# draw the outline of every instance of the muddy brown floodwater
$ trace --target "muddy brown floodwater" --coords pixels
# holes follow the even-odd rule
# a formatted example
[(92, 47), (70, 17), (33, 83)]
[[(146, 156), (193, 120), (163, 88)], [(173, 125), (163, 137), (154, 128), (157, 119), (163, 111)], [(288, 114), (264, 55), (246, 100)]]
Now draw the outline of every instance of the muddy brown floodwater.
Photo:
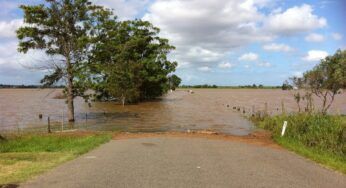
[[(281, 112), (281, 104), (283, 100), (286, 112), (291, 112), (297, 110), (291, 91), (260, 89), (255, 90), (251, 89), (195, 89), (193, 95), (185, 90), (178, 90), (154, 101), (144, 102), (137, 105), (127, 105), (124, 107), (115, 103), (107, 102), (95, 102), (89, 107), (80, 97), (75, 100), (76, 123), (73, 124), (74, 128), (92, 130), (118, 130), (126, 132), (157, 132), (172, 131), (205, 130), (205, 129), (227, 134), (240, 135), (247, 135), (255, 129), (252, 123), (242, 117), (243, 109), (247, 115), (253, 110), (263, 110), (266, 102), (268, 105), (268, 111), (272, 114), (276, 114)], [(50, 117), (52, 124), (60, 125), (64, 118), (64, 125), (67, 126), (66, 109), (65, 99), (53, 99), (62, 91), (58, 89), (0, 89), (0, 130), (4, 131), (23, 130), (38, 127), (43, 127), (47, 125), (47, 117)], [(337, 97), (331, 109), (331, 113), (346, 113), (346, 95), (345, 93)], [(240, 112), (232, 108), (240, 106), (241, 108)], [(43, 115), (43, 119), (39, 119), (39, 114)]]

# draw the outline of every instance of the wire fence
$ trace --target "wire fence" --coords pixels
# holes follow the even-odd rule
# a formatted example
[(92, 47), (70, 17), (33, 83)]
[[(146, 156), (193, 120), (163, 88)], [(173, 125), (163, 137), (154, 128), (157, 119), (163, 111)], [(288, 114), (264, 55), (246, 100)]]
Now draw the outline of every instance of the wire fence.
[(75, 115), (76, 121), (72, 123), (68, 122), (67, 118), (63, 115), (40, 115), (35, 119), (18, 118), (14, 120), (10, 120), (0, 119), (0, 133), (6, 134), (9, 133), (41, 133), (60, 132), (64, 132), (74, 130), (82, 130), (95, 129), (99, 126), (97, 122), (107, 122), (112, 117), (103, 112), (103, 116), (99, 115), (95, 115), (95, 113), (81, 113)]

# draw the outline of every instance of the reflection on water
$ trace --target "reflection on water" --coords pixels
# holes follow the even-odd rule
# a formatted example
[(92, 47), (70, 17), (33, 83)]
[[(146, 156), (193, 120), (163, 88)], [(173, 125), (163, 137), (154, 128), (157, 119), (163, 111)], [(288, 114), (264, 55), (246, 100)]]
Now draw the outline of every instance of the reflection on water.
[[(297, 109), (293, 99), (289, 92), (278, 90), (254, 90), (238, 89), (234, 90), (226, 89), (197, 89), (194, 94), (190, 94), (185, 90), (180, 90), (170, 93), (158, 100), (141, 103), (137, 105), (127, 105), (124, 107), (115, 103), (103, 102), (92, 103), (91, 108), (80, 98), (75, 99), (76, 122), (73, 126), (80, 129), (99, 130), (117, 130), (131, 132), (179, 131), (208, 129), (224, 133), (240, 135), (244, 135), (250, 133), (254, 126), (248, 121), (241, 117), (239, 113), (233, 110), (232, 106), (241, 106), (246, 108), (246, 110), (256, 108), (256, 110), (263, 109), (263, 103), (267, 101), (269, 110), (273, 113), (276, 113), (283, 99), (288, 112)], [(54, 96), (59, 94), (61, 90), (46, 89), (42, 90), (38, 89), (0, 89), (0, 130), (10, 130), (23, 129), (29, 127), (38, 127), (47, 125), (47, 117), (49, 116), (53, 124), (60, 124), (63, 118), (65, 126), (67, 126), (65, 99), (54, 99)], [(337, 111), (346, 112), (346, 98), (344, 94), (338, 97), (332, 110)], [(43, 118), (39, 119), (39, 114), (43, 114)]]

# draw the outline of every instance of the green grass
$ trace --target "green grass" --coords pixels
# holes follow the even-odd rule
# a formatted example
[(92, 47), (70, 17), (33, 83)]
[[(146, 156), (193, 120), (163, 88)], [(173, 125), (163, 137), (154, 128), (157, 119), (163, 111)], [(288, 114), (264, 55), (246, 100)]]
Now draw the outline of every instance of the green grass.
[[(333, 116), (329, 115), (325, 116), (318, 114), (294, 114), (292, 115), (283, 115), (271, 117), (266, 117), (262, 119), (253, 119), (257, 126), (264, 129), (269, 130), (273, 133), (273, 138), (276, 142), (292, 151), (304, 156), (321, 164), (346, 174), (346, 116)], [(282, 126), (284, 121), (288, 121), (288, 124), (285, 135), (281, 137)]]
[(56, 166), (64, 162), (72, 159), (110, 140), (112, 135), (106, 134), (73, 135), (73, 134), (66, 135), (52, 134), (50, 135), (35, 135), (13, 136), (7, 137), (7, 141), (0, 141), (0, 185), (5, 184), (14, 184), (22, 182), (32, 177)]

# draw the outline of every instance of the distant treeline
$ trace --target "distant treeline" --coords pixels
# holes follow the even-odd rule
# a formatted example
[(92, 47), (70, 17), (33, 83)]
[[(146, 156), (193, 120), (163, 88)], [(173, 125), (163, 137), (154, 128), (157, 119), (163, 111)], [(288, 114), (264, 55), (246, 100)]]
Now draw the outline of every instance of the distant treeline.
[(254, 85), (247, 85), (231, 86), (222, 86), (212, 85), (205, 84), (201, 85), (183, 85), (179, 87), (182, 88), (226, 88), (235, 89), (244, 88), (261, 89), (279, 89), (283, 87), (281, 86), (266, 86), (259, 84), (261, 85), (252, 84)]
[[(4, 84), (0, 84), (0, 88), (43, 88), (42, 85), (22, 85), (24, 84), (20, 85), (14, 85)], [(50, 86), (50, 87), (47, 88), (49, 88), (64, 88), (64, 86)], [(44, 87), (45, 89), (48, 87), (45, 87)]]

